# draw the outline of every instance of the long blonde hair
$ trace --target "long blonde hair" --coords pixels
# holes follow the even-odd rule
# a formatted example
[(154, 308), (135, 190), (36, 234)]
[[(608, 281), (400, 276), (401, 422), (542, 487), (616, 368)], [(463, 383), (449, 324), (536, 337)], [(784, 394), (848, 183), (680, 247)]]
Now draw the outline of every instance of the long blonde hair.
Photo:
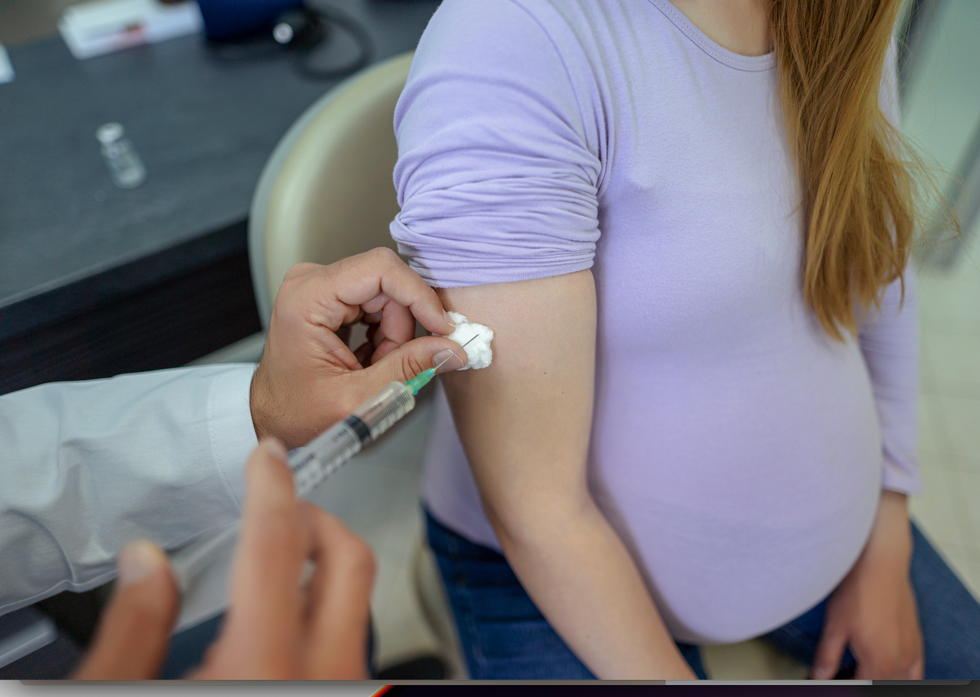
[(805, 301), (830, 337), (843, 342), (844, 331), (856, 332), (856, 310), (879, 304), (884, 287), (900, 278), (904, 297), (904, 270), (909, 259), (915, 218), (911, 175), (901, 158), (900, 135), (879, 107), (879, 92), (887, 53), (900, 6), (900, 0), (770, 0), (770, 22), (789, 146), (795, 154), (802, 192), (805, 237), (802, 279)]

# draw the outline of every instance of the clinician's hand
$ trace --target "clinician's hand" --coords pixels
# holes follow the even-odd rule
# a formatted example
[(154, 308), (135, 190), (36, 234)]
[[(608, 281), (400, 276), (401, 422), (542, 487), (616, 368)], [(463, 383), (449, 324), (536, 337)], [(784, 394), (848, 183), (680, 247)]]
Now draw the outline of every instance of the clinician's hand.
[[(434, 365), (460, 346), (445, 338), (432, 336), (414, 339), (416, 318), (427, 331), (448, 335), (453, 329), (435, 292), (390, 249), (380, 248), (327, 266), (305, 263), (296, 265), (287, 272), (276, 299), (263, 358), (253, 378), (251, 392), (252, 417), (257, 437), (275, 436), (285, 442), (289, 449), (305, 444), (393, 380), (406, 381)], [(368, 335), (381, 340), (375, 350), (373, 343), (358, 350), (358, 357), (336, 333), (343, 327), (360, 320), (377, 325)], [(463, 350), (439, 372), (458, 369), (467, 363)]]
[[(371, 550), (339, 521), (307, 502), (297, 500), (281, 443), (264, 440), (252, 455), (247, 471), (247, 488), (241, 535), (232, 572), (230, 604), (219, 638), (210, 648), (202, 666), (188, 679), (367, 679), (366, 648), (370, 603), (375, 567)], [(120, 557), (118, 586), (103, 618), (92, 649), (75, 678), (85, 680), (152, 679), (159, 673), (180, 600), (164, 554), (149, 542), (142, 541), (129, 546)], [(304, 589), (300, 583), (305, 561), (316, 564), (312, 578)]]
[(849, 645), (857, 662), (856, 679), (922, 679), (924, 666), (923, 643), (914, 593), (909, 578), (909, 568), (912, 546), (905, 495), (883, 491), (872, 533), (858, 561), (828, 600), (823, 632), (814, 662), (814, 679), (831, 679), (837, 673), (845, 646)]

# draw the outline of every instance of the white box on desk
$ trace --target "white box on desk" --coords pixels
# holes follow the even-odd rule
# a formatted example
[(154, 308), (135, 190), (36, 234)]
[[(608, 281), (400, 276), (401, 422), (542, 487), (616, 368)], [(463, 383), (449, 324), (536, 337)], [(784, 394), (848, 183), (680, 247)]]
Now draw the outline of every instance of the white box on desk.
[(190, 0), (176, 4), (164, 4), (155, 0), (93, 0), (66, 8), (58, 24), (61, 33), (70, 51), (76, 58), (83, 59), (105, 54), (138, 45), (158, 42), (199, 32), (203, 29), (203, 21), (197, 3)]

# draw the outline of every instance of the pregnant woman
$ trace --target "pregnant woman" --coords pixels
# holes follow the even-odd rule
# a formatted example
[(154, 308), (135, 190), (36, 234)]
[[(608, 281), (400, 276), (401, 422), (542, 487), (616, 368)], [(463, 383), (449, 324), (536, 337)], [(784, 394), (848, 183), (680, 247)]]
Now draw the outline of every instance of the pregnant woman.
[(423, 35), (394, 118), (400, 156), (394, 177), (402, 210), (390, 229), (415, 270), (438, 289), (446, 307), (495, 330), (493, 365), (445, 377), (422, 488), (430, 539), (446, 584), (472, 678), (705, 678), (697, 646), (766, 636), (826, 679), (848, 669), (868, 678), (980, 677), (980, 607), (908, 519), (906, 497), (920, 490), (917, 460), (918, 331), (909, 255), (914, 217), (909, 176), (900, 157), (893, 31), (900, 2), (884, 0), (445, 0)]

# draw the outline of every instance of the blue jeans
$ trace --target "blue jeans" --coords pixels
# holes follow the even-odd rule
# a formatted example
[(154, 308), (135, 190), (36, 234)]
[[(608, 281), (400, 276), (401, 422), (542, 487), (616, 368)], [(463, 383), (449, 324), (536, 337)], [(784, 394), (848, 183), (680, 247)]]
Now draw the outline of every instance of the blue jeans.
[[(426, 511), (428, 540), (436, 558), (457, 625), (468, 668), (472, 679), (595, 679), (592, 673), (571, 651), (543, 617), (521, 585), (504, 557), (494, 550), (473, 543), (438, 522)], [(924, 642), (926, 679), (980, 679), (980, 606), (913, 523), (912, 529), (914, 547), (910, 574), (918, 606)], [(811, 666), (822, 629), (826, 599), (795, 620), (765, 636), (767, 640), (802, 663)], [(682, 654), (698, 678), (707, 679), (698, 646), (677, 643)], [(839, 677), (848, 677), (857, 665), (849, 649), (843, 657)]]

